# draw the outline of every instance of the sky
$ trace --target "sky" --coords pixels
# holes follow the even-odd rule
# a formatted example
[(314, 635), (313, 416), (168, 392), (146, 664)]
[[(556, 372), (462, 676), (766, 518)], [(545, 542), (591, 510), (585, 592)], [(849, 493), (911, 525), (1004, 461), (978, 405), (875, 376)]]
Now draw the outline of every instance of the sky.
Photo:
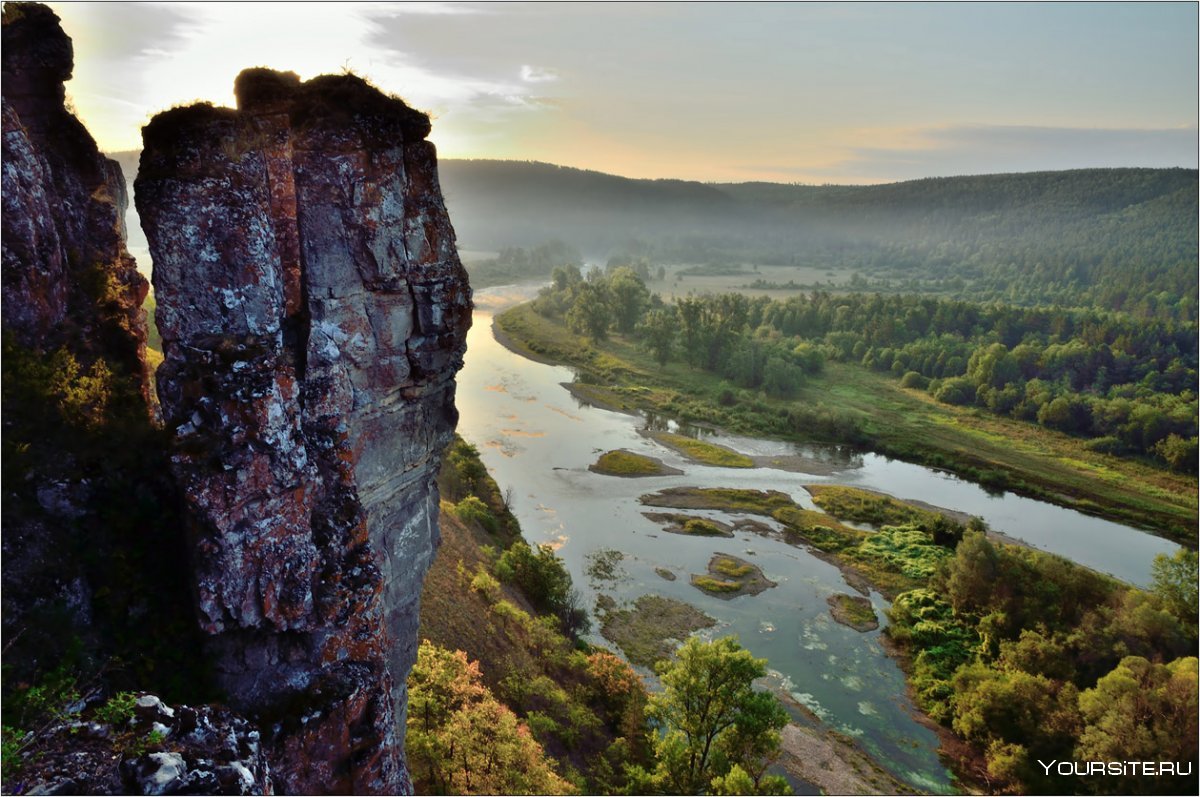
[(232, 84), (240, 69), (257, 65), (298, 72), (304, 78), (350, 70), (431, 115), (439, 157), (534, 160), (628, 176), (725, 182), (878, 183), (932, 176), (1114, 166), (1197, 167), (1197, 3), (946, 3), (924, 4), (324, 3), (51, 3), (75, 44), (75, 75), (66, 87), (77, 111), (105, 151), (140, 148), (140, 128), (159, 110), (200, 100), (233, 106)]

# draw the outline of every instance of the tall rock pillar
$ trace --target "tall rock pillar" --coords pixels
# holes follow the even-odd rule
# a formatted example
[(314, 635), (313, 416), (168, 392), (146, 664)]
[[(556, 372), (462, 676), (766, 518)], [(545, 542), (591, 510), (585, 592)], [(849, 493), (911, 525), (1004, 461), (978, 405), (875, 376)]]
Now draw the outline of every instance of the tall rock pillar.
[(301, 83), (295, 75), (255, 68), (238, 76), (238, 110), (200, 105), (160, 113), (144, 130), (144, 149), (134, 195), (155, 263), (154, 280), (165, 360), (157, 375), (164, 420), (175, 437), (172, 467), (186, 499), (200, 618), (223, 686), (235, 707), (258, 716), (272, 740), (272, 774), (281, 792), (403, 793), (411, 790), (402, 757), (407, 673), (415, 660), (419, 591), (438, 540), (436, 472), (457, 420), (454, 375), (461, 366), (471, 309), (469, 291), (439, 187), (428, 118), (353, 76), (328, 76)]

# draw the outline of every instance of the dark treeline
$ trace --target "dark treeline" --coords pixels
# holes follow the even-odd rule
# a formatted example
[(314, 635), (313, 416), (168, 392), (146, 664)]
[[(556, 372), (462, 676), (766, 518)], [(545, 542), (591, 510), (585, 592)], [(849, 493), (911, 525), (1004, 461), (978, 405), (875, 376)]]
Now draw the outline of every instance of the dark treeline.
[(715, 185), (675, 181), (634, 180), (537, 163), (443, 160), (441, 180), (460, 240), (476, 248), (530, 247), (555, 235), (602, 259), (615, 252), (647, 256), (659, 261), (710, 264), (800, 265), (855, 272), (912, 290), (956, 297), (1028, 305), (1093, 306), (1122, 311), (1141, 318), (1196, 320), (1197, 171), (1179, 169), (1103, 169), (928, 179), (878, 186), (807, 186), (760, 183)]
[[(1125, 314), (1093, 310), (1025, 308), (910, 296), (814, 293), (780, 301), (734, 294), (687, 297), (670, 306), (649, 292), (633, 268), (611, 266), (584, 279), (576, 268), (559, 268), (534, 305), (544, 316), (562, 318), (571, 329), (599, 341), (612, 330), (635, 336), (662, 364), (675, 359), (720, 375), (739, 386), (783, 398), (790, 397), (829, 360), (852, 363), (895, 375), (904, 387), (922, 389), (948, 404), (971, 405), (1090, 439), (1088, 446), (1108, 454), (1149, 456), (1177, 470), (1195, 470), (1197, 457), (1197, 328), (1192, 323), (1138, 321)], [(855, 442), (854, 430), (846, 429), (842, 439)]]

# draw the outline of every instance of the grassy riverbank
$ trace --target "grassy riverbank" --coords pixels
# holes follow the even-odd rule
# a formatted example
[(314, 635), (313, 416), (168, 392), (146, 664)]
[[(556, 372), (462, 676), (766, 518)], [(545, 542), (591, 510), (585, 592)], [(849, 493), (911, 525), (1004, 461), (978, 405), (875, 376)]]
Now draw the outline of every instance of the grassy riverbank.
[[(595, 345), (523, 304), (496, 317), (497, 338), (506, 346), (540, 360), (578, 367), (589, 396), (609, 408), (649, 410), (739, 433), (808, 441), (856, 444), (904, 460), (947, 470), (993, 489), (1011, 491), (1123, 523), (1136, 525), (1195, 548), (1197, 499), (1196, 478), (1171, 473), (1131, 459), (1122, 459), (1086, 449), (1082, 439), (979, 410), (940, 404), (921, 391), (901, 388), (898, 381), (856, 365), (828, 362), (822, 374), (809, 378), (792, 399), (777, 399), (737, 388), (726, 380), (675, 361), (661, 366), (649, 353), (619, 335)], [(859, 439), (840, 439), (826, 431), (816, 435), (796, 426), (794, 415), (798, 410), (822, 421), (813, 427), (826, 430), (843, 427)]]

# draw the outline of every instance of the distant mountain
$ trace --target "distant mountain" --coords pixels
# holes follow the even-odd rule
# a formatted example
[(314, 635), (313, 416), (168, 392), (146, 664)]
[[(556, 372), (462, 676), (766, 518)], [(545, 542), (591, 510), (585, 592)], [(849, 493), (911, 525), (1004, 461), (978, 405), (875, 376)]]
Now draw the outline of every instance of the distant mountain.
[(802, 265), (861, 272), (877, 278), (911, 283), (917, 288), (952, 285), (961, 295), (1025, 304), (1055, 303), (1092, 305), (1188, 319), (1196, 317), (1197, 171), (1188, 169), (1098, 169), (938, 178), (869, 186), (816, 186), (763, 183), (715, 184), (670, 180), (640, 180), (533, 162), (443, 160), (440, 167), (442, 186), (461, 244), (470, 249), (496, 249), (561, 239), (597, 261), (614, 254), (637, 254), (676, 262)]
[(751, 223), (755, 228), (821, 224), (823, 237), (881, 237), (898, 223), (951, 227), (979, 224), (1011, 226), (1014, 218), (1093, 219), (1170, 196), (1169, 206), (1186, 209), (1197, 188), (1197, 171), (1181, 169), (1099, 169), (921, 179), (898, 183), (861, 186), (763, 183), (716, 184), (687, 181), (635, 179), (535, 162), (448, 159), (440, 162), (441, 182), (461, 237), (474, 247), (537, 244), (550, 233), (582, 246), (668, 232), (719, 236), (732, 231), (740, 237), (742, 224)]
[(440, 183), (461, 241), (469, 248), (493, 249), (508, 246), (530, 246), (554, 238), (566, 240), (587, 251), (608, 249), (642, 237), (656, 238), (667, 232), (675, 235), (701, 231), (741, 210), (739, 201), (719, 188), (701, 183), (678, 180), (639, 180), (537, 162), (447, 159), (439, 162)]

